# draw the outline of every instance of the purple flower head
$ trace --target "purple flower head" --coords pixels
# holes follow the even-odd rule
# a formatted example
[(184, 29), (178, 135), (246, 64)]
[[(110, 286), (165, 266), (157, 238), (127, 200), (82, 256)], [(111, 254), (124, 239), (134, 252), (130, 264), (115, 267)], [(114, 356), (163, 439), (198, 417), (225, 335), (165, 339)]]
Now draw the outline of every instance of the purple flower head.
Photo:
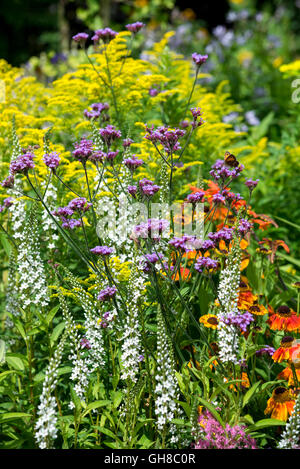
[(202, 257), (196, 260), (195, 268), (199, 273), (203, 272), (203, 269), (209, 270), (218, 268), (218, 261), (212, 259), (208, 257)]
[(219, 192), (220, 193), (217, 193), (213, 195), (213, 199), (214, 203), (218, 204), (218, 203), (222, 204), (223, 202), (223, 205), (226, 201), (225, 197)]
[(254, 318), (252, 314), (246, 311), (246, 312), (237, 314), (234, 312), (229, 312), (226, 316), (222, 315), (220, 315), (220, 319), (223, 323), (227, 325), (231, 325), (235, 326), (239, 328), (244, 332), (246, 332), (247, 327), (253, 320), (254, 322)]
[(173, 129), (166, 126), (159, 127), (155, 130), (153, 130), (153, 125), (150, 129), (147, 125), (146, 128), (147, 133), (144, 137), (149, 140), (155, 144), (160, 143), (163, 147), (167, 154), (175, 152), (181, 148), (179, 143), (179, 139), (185, 135), (185, 131), (181, 129), (176, 129), (178, 128)]
[(130, 147), (131, 144), (134, 143), (132, 139), (128, 138), (127, 138), (125, 139), (124, 139), (122, 144), (124, 148)]
[(60, 160), (58, 153), (54, 152), (52, 152), (48, 154), (44, 154), (43, 159), (45, 165), (54, 171), (59, 166)]
[(204, 252), (208, 250), (216, 248), (215, 247), (214, 242), (211, 240), (204, 240), (202, 243), (200, 250)]
[(155, 241), (159, 240), (162, 235), (166, 234), (169, 230), (170, 225), (168, 220), (162, 219), (148, 219), (147, 222), (141, 224), (134, 227), (132, 235), (132, 239), (143, 238), (150, 238)]
[(105, 28), (96, 30), (95, 33), (95, 34), (92, 39), (95, 41), (97, 41), (101, 39), (104, 41), (102, 42), (108, 42), (116, 37), (118, 33), (112, 30), (111, 28), (107, 27)]
[(225, 227), (223, 228), (217, 232), (213, 233), (212, 232), (208, 234), (208, 238), (214, 242), (216, 243), (217, 242), (221, 240), (227, 241), (231, 241), (233, 237), (233, 230), (234, 229)]
[(274, 354), (275, 350), (276, 349), (268, 345), (267, 345), (262, 348), (256, 351), (256, 355), (258, 356), (267, 355), (272, 356)]
[(187, 197), (187, 201), (194, 204), (198, 203), (203, 201), (203, 196), (204, 198), (205, 192), (203, 191), (199, 191), (188, 195)]
[(180, 250), (184, 252), (187, 252), (192, 251), (200, 247), (201, 243), (201, 240), (199, 240), (193, 236), (185, 235), (181, 237), (175, 237), (168, 242), (169, 245), (174, 247), (175, 249)]
[(91, 140), (83, 139), (79, 143), (75, 143), (75, 149), (72, 154), (73, 154), (74, 159), (75, 158), (83, 163), (85, 163), (88, 158), (92, 155), (93, 151), (93, 143)]
[(223, 189), (222, 194), (228, 202), (229, 201), (235, 202), (242, 199), (241, 195), (238, 193), (234, 193)]
[(199, 127), (204, 124), (204, 121), (201, 116), (203, 113), (200, 108), (191, 108), (191, 112), (193, 117), (193, 121), (192, 126), (194, 130), (197, 127)]
[(3, 182), (2, 180), (1, 186), (5, 188), (13, 188), (14, 184), (14, 176), (12, 174), (7, 177)]
[(192, 59), (195, 64), (196, 64), (197, 68), (198, 68), (207, 61), (208, 57), (208, 55), (202, 55), (197, 53), (193, 53), (192, 55)]
[(111, 255), (114, 251), (111, 247), (105, 246), (96, 246), (96, 247), (91, 249), (90, 251), (94, 254), (101, 256), (107, 256)]
[(199, 107), (195, 108), (192, 108), (190, 109), (193, 117), (195, 120), (203, 114), (203, 111), (202, 113), (201, 108), (197, 108)]
[(142, 355), (139, 355), (138, 360), (140, 362), (142, 362), (144, 359), (144, 355), (140, 354)]
[(91, 106), (92, 110), (95, 111), (100, 112), (100, 113), (104, 110), (108, 110), (110, 106), (109, 105), (108, 103), (92, 103)]
[(139, 159), (134, 155), (133, 156), (128, 158), (124, 159), (124, 163), (126, 167), (132, 171), (136, 170), (136, 169), (144, 163), (143, 160)]
[(91, 349), (91, 345), (89, 341), (88, 341), (85, 337), (81, 339), (80, 344), (81, 348), (84, 348), (82, 349), (86, 348), (87, 350)]
[(135, 186), (128, 186), (127, 189), (128, 193), (134, 197), (135, 197), (135, 196), (137, 192), (137, 187)]
[(94, 151), (88, 159), (94, 163), (98, 162), (102, 163), (104, 160), (107, 154), (100, 150), (96, 151)]
[(109, 161), (113, 161), (117, 156), (119, 152), (119, 150), (115, 150), (117, 151), (110, 151), (107, 153), (106, 154), (106, 159)]
[(126, 25), (126, 29), (134, 34), (140, 31), (145, 25), (144, 23), (137, 21), (139, 22), (131, 23), (133, 24), (128, 24)]
[(78, 211), (79, 213), (83, 213), (89, 210), (92, 205), (92, 204), (87, 202), (87, 200), (83, 197), (78, 197), (80, 198), (76, 198), (69, 202), (68, 207), (70, 209), (74, 211)]
[(188, 120), (185, 120), (181, 121), (179, 125), (184, 129), (188, 127), (189, 127), (190, 123)]
[(73, 36), (72, 39), (76, 42), (81, 43), (83, 45), (85, 43), (89, 36), (88, 34), (82, 32), (80, 33), (79, 33)]
[(63, 228), (68, 230), (72, 230), (78, 227), (82, 226), (81, 220), (75, 219), (68, 219), (61, 217), (62, 222), (62, 226)]
[(152, 97), (154, 97), (158, 95), (159, 94), (159, 90), (155, 88), (150, 88), (149, 91), (149, 95)]
[(238, 231), (241, 235), (245, 235), (246, 233), (250, 231), (253, 225), (247, 220), (245, 219), (241, 219), (239, 223), (238, 230)]
[(151, 197), (160, 190), (160, 186), (154, 184), (153, 181), (152, 181), (145, 178), (139, 181), (139, 186), (141, 194), (147, 197)]
[(142, 269), (144, 273), (147, 273), (151, 271), (151, 266), (153, 266), (157, 263), (156, 262), (160, 261), (163, 256), (164, 255), (160, 254), (153, 253), (151, 254), (146, 254), (145, 256), (146, 260), (144, 262)]
[(259, 181), (259, 179), (256, 179), (255, 181), (251, 179), (247, 179), (249, 180), (246, 180), (245, 184), (249, 189), (250, 191), (254, 191), (253, 190), (257, 185)]
[(97, 111), (88, 111), (86, 108), (83, 113), (86, 118), (89, 119), (95, 119), (99, 117), (100, 117), (101, 113)]
[(109, 286), (100, 291), (100, 292), (98, 296), (98, 300), (101, 301), (105, 301), (109, 300), (114, 297), (117, 291), (118, 290), (114, 287), (109, 287)]
[(53, 215), (62, 218), (66, 218), (71, 217), (74, 213), (74, 212), (70, 207), (66, 206), (67, 207), (60, 207), (56, 210), (52, 212)]
[(9, 198), (4, 199), (3, 203), (5, 208), (8, 208), (13, 205), (13, 199), (14, 201), (13, 197), (7, 197)]
[(19, 155), (16, 159), (11, 162), (10, 167), (10, 173), (13, 175), (19, 173), (27, 174), (29, 170), (30, 169), (34, 168), (35, 165), (33, 161), (34, 155), (33, 153), (26, 153)]
[(245, 166), (241, 164), (235, 168), (230, 169), (230, 168), (226, 166), (226, 164), (224, 160), (219, 159), (212, 165), (212, 169), (210, 172), (211, 176), (217, 181), (221, 179), (223, 182), (227, 179), (230, 178), (234, 179), (238, 177), (243, 170)]
[(84, 115), (89, 119), (95, 119), (99, 117), (103, 111), (104, 110), (108, 110), (109, 108), (109, 104), (107, 103), (92, 103), (91, 105), (92, 111), (87, 110), (84, 110)]
[(101, 128), (99, 131), (100, 135), (106, 144), (109, 146), (111, 145), (113, 141), (121, 137), (121, 132), (118, 130), (112, 125), (108, 125), (104, 128)]

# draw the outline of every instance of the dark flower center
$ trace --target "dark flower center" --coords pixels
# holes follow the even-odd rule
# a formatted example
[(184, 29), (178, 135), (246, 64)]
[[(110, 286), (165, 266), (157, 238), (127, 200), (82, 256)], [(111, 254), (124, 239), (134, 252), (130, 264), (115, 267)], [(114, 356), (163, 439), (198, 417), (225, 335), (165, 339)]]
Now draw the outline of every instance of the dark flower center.
[(283, 387), (279, 387), (274, 390), (275, 395), (279, 395), (284, 393), (286, 390), (287, 389)]
[(210, 324), (214, 325), (218, 325), (218, 321), (217, 318), (213, 317), (210, 318), (206, 321)]
[(277, 311), (279, 315), (284, 316), (290, 316), (291, 312), (290, 308), (286, 306), (280, 306)]

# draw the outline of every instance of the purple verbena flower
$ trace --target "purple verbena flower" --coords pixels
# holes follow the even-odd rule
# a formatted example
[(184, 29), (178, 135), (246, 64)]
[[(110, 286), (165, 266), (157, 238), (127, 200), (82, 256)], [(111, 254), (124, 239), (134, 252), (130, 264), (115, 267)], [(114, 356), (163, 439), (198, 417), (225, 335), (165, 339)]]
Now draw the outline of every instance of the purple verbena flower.
[(256, 355), (258, 356), (267, 355), (272, 356), (274, 354), (275, 350), (275, 348), (268, 345), (267, 345), (262, 348), (256, 351)]
[(88, 158), (93, 154), (93, 143), (91, 140), (83, 139), (78, 143), (75, 143), (75, 149), (72, 154), (74, 158), (75, 158), (83, 163), (85, 163)]
[(202, 258), (198, 258), (195, 265), (195, 269), (199, 272), (203, 272), (203, 269), (210, 270), (219, 268), (218, 267), (218, 261), (212, 259), (208, 257), (200, 257)]
[(2, 181), (1, 186), (5, 188), (13, 188), (14, 184), (14, 176), (12, 174), (7, 177), (7, 178)]
[(253, 190), (257, 185), (259, 181), (259, 179), (256, 179), (255, 181), (251, 179), (249, 179), (245, 181), (245, 185), (251, 190), (249, 191), (253, 191)]
[(70, 201), (68, 205), (68, 208), (74, 211), (79, 211), (77, 212), (82, 213), (88, 211), (92, 205), (91, 203), (87, 202), (87, 200), (83, 197), (78, 197), (80, 198), (76, 198)]
[(144, 163), (143, 160), (139, 159), (134, 155), (131, 155), (133, 156), (125, 159), (124, 158), (124, 163), (126, 167), (132, 171), (136, 170), (136, 169)]
[(73, 36), (72, 39), (76, 42), (83, 44), (85, 43), (89, 36), (87, 33), (86, 33), (80, 32), (82, 33), (79, 33)]
[(113, 248), (106, 246), (97, 246), (94, 248), (90, 249), (90, 251), (94, 254), (99, 255), (104, 257), (107, 256), (111, 255), (114, 251)]
[(52, 152), (48, 154), (44, 154), (43, 159), (45, 165), (54, 171), (59, 165), (60, 162), (60, 158), (57, 152)]
[(144, 23), (137, 21), (139, 22), (131, 23), (133, 24), (128, 24), (125, 26), (127, 30), (133, 33), (134, 34), (140, 31), (145, 25)]
[(228, 312), (226, 316), (222, 315), (220, 315), (220, 321), (227, 325), (231, 325), (235, 326), (239, 328), (244, 332), (246, 332), (247, 327), (254, 319), (253, 315), (247, 311), (246, 312), (237, 314), (234, 312)]
[(208, 55), (202, 55), (198, 53), (193, 53), (192, 55), (192, 59), (195, 64), (196, 64), (197, 68), (198, 68), (207, 61), (208, 57)]
[(132, 139), (128, 138), (127, 138), (125, 139), (124, 139), (122, 144), (124, 148), (130, 147), (131, 144), (134, 143)]
[(127, 189), (128, 193), (134, 197), (135, 197), (135, 196), (137, 192), (137, 186), (128, 186)]
[(11, 162), (10, 167), (10, 173), (13, 175), (19, 173), (27, 174), (29, 170), (30, 169), (34, 168), (35, 165), (33, 161), (34, 155), (33, 153), (26, 153), (19, 155), (16, 159)]
[(90, 348), (91, 350), (91, 345), (89, 341), (85, 338), (85, 337), (81, 339), (80, 344), (81, 348), (85, 349), (83, 348), (85, 348), (89, 350)]
[(117, 291), (118, 290), (114, 287), (109, 287), (109, 286), (100, 291), (100, 292), (97, 298), (98, 298), (99, 301), (105, 301), (109, 300), (114, 297)]
[(8, 208), (13, 205), (13, 199), (14, 201), (13, 197), (7, 197), (9, 198), (4, 199), (3, 203), (5, 208)]
[(247, 220), (245, 219), (241, 219), (239, 222), (238, 231), (241, 235), (245, 235), (246, 233), (250, 231), (253, 225)]
[(200, 202), (202, 202), (203, 198), (205, 194), (205, 192), (203, 191), (197, 191), (197, 192), (190, 194), (187, 197), (187, 201), (194, 204)]
[(104, 128), (99, 129), (100, 136), (101, 136), (105, 143), (109, 146), (111, 145), (113, 141), (121, 137), (121, 132), (118, 130), (112, 125), (108, 125)]
[(96, 30), (95, 33), (95, 34), (92, 39), (95, 41), (97, 41), (101, 39), (105, 42), (115, 38), (116, 37), (118, 33), (112, 30), (111, 28), (107, 27), (105, 28)]

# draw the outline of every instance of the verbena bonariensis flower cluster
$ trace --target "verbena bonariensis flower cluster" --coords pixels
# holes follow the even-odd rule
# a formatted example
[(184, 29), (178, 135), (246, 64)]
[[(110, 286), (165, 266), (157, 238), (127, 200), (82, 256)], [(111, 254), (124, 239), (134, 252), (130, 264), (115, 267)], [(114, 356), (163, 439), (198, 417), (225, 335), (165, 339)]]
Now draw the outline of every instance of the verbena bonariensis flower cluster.
[[(299, 368), (297, 335), (300, 330), (299, 306), (286, 286), (277, 255), (278, 247), (289, 250), (284, 241), (271, 239), (260, 232), (275, 224), (269, 216), (255, 213), (249, 201), (260, 180), (244, 179), (244, 165), (229, 151), (220, 152), (210, 169), (205, 154), (197, 154), (199, 166), (188, 157), (208, 128), (207, 107), (200, 109), (195, 95), (207, 56), (193, 53), (188, 70), (194, 73), (193, 85), (185, 92), (168, 90), (158, 74), (145, 73), (142, 79), (149, 80), (142, 99), (154, 101), (142, 124), (135, 115), (135, 106), (124, 108), (117, 83), (126, 67), (135, 63), (128, 50), (117, 51), (126, 35), (103, 27), (92, 34), (93, 54), (86, 48), (89, 35), (83, 31), (72, 38), (84, 49), (87, 57), (88, 83), (94, 82), (95, 92), (82, 96), (75, 129), (54, 126), (44, 132), (42, 144), (33, 141), (22, 149), (13, 119), (10, 158), (2, 184), (0, 211), (4, 247), (10, 259), (6, 295), (5, 345), (7, 350), (5, 378), (22, 394), (19, 400), (8, 390), (12, 403), (5, 403), (6, 416), (0, 422), (17, 418), (32, 430), (38, 448), (49, 448), (253, 448), (274, 445), (274, 427), (288, 423), (277, 446), (284, 448), (299, 446)], [(126, 26), (131, 43), (144, 25), (137, 22)]]

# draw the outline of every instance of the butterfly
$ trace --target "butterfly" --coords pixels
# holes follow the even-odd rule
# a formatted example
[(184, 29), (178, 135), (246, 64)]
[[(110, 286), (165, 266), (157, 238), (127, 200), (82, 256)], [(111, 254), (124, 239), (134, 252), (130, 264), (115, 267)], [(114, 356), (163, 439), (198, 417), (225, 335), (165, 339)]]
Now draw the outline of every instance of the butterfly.
[(228, 151), (226, 151), (225, 154), (224, 159), (226, 164), (231, 167), (235, 167), (239, 166), (239, 163), (235, 156)]

